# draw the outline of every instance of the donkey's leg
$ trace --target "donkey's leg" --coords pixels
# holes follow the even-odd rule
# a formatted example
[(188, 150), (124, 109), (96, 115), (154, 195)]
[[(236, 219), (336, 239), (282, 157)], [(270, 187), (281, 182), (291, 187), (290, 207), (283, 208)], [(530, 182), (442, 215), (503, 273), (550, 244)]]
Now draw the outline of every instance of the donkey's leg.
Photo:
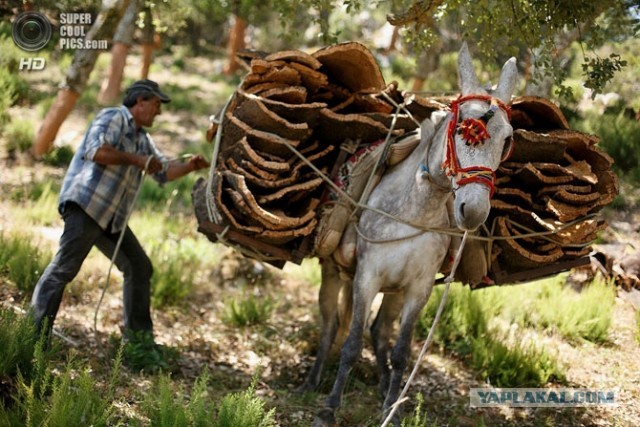
[(340, 290), (346, 283), (340, 279), (338, 267), (334, 261), (331, 258), (323, 260), (322, 266), (322, 281), (319, 293), (319, 303), (322, 320), (322, 324), (319, 345), (314, 364), (307, 377), (304, 383), (298, 388), (297, 392), (307, 392), (315, 390), (317, 388), (324, 363), (327, 358), (332, 345), (335, 339), (339, 324), (338, 311), (338, 306)]
[[(413, 333), (416, 321), (427, 301), (433, 285), (432, 281), (427, 287), (427, 292), (424, 292), (424, 288), (410, 295), (406, 295), (398, 337), (391, 354), (391, 359), (392, 371), (388, 391), (383, 406), (383, 419), (386, 417), (391, 407), (396, 401), (399, 395), (402, 382), (403, 374), (405, 370), (410, 356)], [(397, 412), (393, 419), (394, 425), (399, 425), (400, 418)]]
[[(379, 278), (372, 267), (359, 261), (353, 285), (353, 313), (348, 336), (342, 348), (339, 369), (331, 392), (327, 399), (325, 408), (319, 413), (314, 425), (335, 425), (335, 414), (341, 403), (342, 396), (348, 375), (361, 353), (363, 342), (363, 336), (373, 300), (380, 287)], [(369, 269), (368, 273), (362, 272)]]
[(386, 396), (389, 385), (390, 371), (388, 360), (389, 354), (389, 346), (391, 335), (393, 331), (393, 324), (402, 309), (403, 297), (402, 293), (394, 293), (392, 294), (385, 294), (377, 316), (370, 329), (376, 360), (380, 373), (379, 391), (383, 400)]

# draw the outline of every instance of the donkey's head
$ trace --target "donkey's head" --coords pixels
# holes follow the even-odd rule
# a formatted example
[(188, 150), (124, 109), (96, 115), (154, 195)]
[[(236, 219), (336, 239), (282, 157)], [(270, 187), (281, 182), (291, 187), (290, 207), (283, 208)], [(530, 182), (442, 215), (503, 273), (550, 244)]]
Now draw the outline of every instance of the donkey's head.
[(487, 218), (490, 210), (490, 199), (494, 190), (495, 172), (501, 161), (509, 155), (512, 147), (512, 129), (509, 118), (510, 110), (508, 105), (517, 82), (517, 72), (515, 58), (511, 58), (504, 64), (497, 88), (491, 94), (481, 87), (474, 69), (466, 42), (459, 52), (458, 68), (461, 93), (460, 97), (452, 103), (452, 117), (447, 130), (446, 153), (444, 167), (451, 180), (455, 196), (454, 201), (454, 215), (458, 227), (465, 230), (473, 230), (480, 226)]

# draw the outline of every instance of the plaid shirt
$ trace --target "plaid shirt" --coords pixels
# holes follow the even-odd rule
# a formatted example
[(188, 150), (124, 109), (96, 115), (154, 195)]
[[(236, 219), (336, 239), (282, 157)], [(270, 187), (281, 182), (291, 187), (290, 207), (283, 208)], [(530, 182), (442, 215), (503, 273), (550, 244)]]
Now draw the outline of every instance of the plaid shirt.
[(138, 133), (136, 141), (134, 120), (127, 106), (102, 109), (90, 125), (80, 146), (74, 156), (65, 177), (59, 199), (59, 212), (63, 212), (65, 202), (75, 202), (105, 230), (115, 233), (122, 230), (128, 212), (132, 206), (135, 193), (142, 180), (142, 170), (136, 166), (122, 165), (103, 165), (93, 161), (95, 154), (103, 144), (109, 144), (121, 151), (147, 156), (152, 154), (163, 163), (163, 169), (153, 177), (160, 183), (166, 182), (166, 172), (169, 161), (158, 150), (149, 134), (141, 128)]

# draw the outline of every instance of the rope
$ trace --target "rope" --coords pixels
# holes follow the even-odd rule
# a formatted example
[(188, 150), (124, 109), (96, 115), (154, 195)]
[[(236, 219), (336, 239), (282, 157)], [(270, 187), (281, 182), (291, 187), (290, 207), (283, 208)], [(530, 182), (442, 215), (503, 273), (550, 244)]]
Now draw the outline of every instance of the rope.
[(205, 193), (205, 198), (208, 215), (210, 222), (221, 223), (222, 219), (214, 206), (212, 186), (216, 168), (222, 135), (222, 125), (228, 107), (233, 99), (233, 94), (228, 99), (221, 112), (218, 126), (216, 133), (209, 174), (209, 176)]
[(428, 349), (432, 342), (435, 329), (439, 321), (445, 305), (451, 283), (454, 281), (454, 276), (460, 261), (469, 232), (465, 232), (452, 266), (451, 272), (445, 280), (445, 288), (434, 319), (428, 334), (427, 338), (424, 343), (411, 373), (402, 391), (395, 402), (391, 407), (389, 413), (380, 427), (386, 427), (399, 407), (406, 399), (405, 397), (411, 384), (413, 381)]
[[(99, 311), (110, 282), (111, 272), (117, 256), (125, 233), (128, 225), (129, 220), (133, 212), (135, 205), (143, 186), (149, 165), (154, 157), (153, 154), (147, 158), (144, 169), (142, 172), (142, 177), (134, 195), (131, 205), (126, 215), (124, 223), (115, 247), (114, 252), (111, 258), (105, 282), (98, 302), (95, 310), (93, 326), (94, 334), (97, 333), (97, 319)], [(185, 154), (168, 160), (171, 161), (192, 157), (192, 154)]]
[(147, 171), (148, 168), (154, 156), (150, 155), (147, 160), (143, 171), (142, 172), (142, 176), (133, 198), (131, 205), (126, 215), (125, 220), (113, 253), (108, 270), (106, 280), (94, 313), (94, 321), (93, 326), (94, 334), (97, 334), (97, 319), (100, 307), (104, 298), (110, 282), (111, 272), (117, 256), (125, 233), (128, 226), (128, 223), (136, 202), (143, 186)]
[[(370, 174), (368, 180), (362, 193), (359, 202), (361, 204), (366, 201), (373, 190), (373, 183), (376, 175), (379, 171), (381, 166), (385, 161), (390, 149), (392, 139), (391, 137), (397, 121), (397, 117), (401, 108), (405, 107), (405, 103), (398, 105), (396, 103), (396, 110), (392, 117), (392, 121), (387, 134), (383, 145), (382, 152), (377, 160), (375, 165)], [(358, 210), (354, 210), (351, 215), (353, 219), (357, 215)]]
[[(415, 237), (421, 233), (433, 232), (462, 238), (463, 234), (458, 228), (427, 227), (404, 220), (398, 216), (367, 205), (361, 201), (356, 201), (347, 193), (339, 187), (323, 172), (319, 169), (305, 156), (285, 139), (283, 142), (287, 148), (311, 169), (336, 193), (356, 210), (369, 210), (403, 224), (416, 228), (420, 232), (408, 236), (389, 240), (378, 240), (366, 237), (356, 228), (360, 236), (369, 242), (378, 243), (392, 242)], [(545, 238), (550, 241), (565, 247), (586, 247), (591, 243), (577, 244), (566, 244), (552, 238), (548, 237), (573, 226), (584, 220), (598, 216), (597, 214), (589, 214), (589, 215), (562, 225), (553, 230), (536, 232), (508, 218), (510, 223), (528, 232), (517, 236), (494, 236), (492, 231), (490, 236), (471, 235), (467, 238), (483, 241), (491, 244), (495, 241), (515, 240), (538, 237)], [(215, 208), (215, 202), (213, 198), (212, 185), (222, 132), (222, 124), (225, 113), (232, 99), (230, 96), (221, 114), (221, 123), (218, 127), (214, 144), (214, 148), (206, 194), (206, 202), (210, 220), (219, 224), (223, 222)], [(392, 130), (400, 110), (405, 113), (419, 126), (421, 125), (406, 108), (407, 100), (400, 105), (385, 92), (380, 93), (396, 108), (388, 134), (385, 141), (385, 149), (391, 138)], [(225, 244), (246, 253), (247, 248), (221, 240)], [(273, 259), (255, 251), (248, 251), (257, 259)], [(493, 100), (509, 114), (511, 109), (498, 100)], [(469, 100), (469, 97), (462, 97), (457, 100), (458, 103)], [(375, 172), (375, 167), (372, 172), (372, 177)], [(479, 175), (484, 175), (480, 170)], [(370, 181), (374, 178), (370, 177)]]

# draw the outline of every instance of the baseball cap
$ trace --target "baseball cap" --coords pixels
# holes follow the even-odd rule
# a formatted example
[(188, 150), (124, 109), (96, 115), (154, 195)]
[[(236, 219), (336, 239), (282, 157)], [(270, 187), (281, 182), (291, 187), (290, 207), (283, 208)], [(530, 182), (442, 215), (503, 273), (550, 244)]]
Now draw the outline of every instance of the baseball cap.
[(158, 97), (163, 103), (167, 103), (171, 101), (170, 97), (161, 91), (158, 84), (154, 81), (147, 79), (135, 81), (131, 86), (129, 86), (126, 91), (127, 95), (132, 94), (138, 92), (149, 92)]

